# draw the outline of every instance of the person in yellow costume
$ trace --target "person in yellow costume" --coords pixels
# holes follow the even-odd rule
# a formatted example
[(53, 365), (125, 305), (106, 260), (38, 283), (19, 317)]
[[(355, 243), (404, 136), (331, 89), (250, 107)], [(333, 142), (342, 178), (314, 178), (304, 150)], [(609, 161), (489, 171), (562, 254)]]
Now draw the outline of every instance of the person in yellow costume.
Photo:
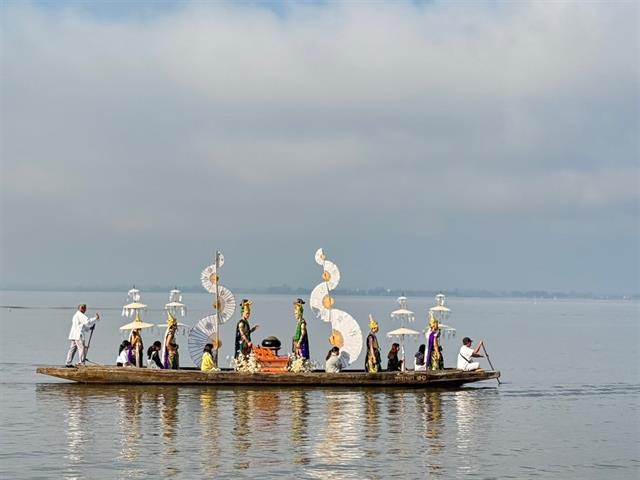
[(212, 352), (213, 348), (213, 344), (207, 343), (204, 348), (201, 363), (201, 371), (206, 371), (204, 372), (215, 370), (216, 366), (213, 360)]
[(367, 338), (366, 344), (367, 348), (365, 367), (365, 372), (375, 373), (381, 371), (381, 361), (380, 348), (377, 340), (378, 324), (374, 319), (372, 315), (369, 315), (369, 324), (370, 332)]
[(439, 325), (432, 312), (429, 312), (429, 329), (427, 333), (427, 345), (426, 366), (427, 370), (440, 370), (444, 368), (442, 352), (442, 348), (440, 345), (440, 332)]
[(165, 369), (179, 369), (179, 360), (178, 347), (175, 336), (177, 331), (177, 319), (170, 314), (168, 314), (167, 323), (167, 328), (164, 339), (163, 363)]

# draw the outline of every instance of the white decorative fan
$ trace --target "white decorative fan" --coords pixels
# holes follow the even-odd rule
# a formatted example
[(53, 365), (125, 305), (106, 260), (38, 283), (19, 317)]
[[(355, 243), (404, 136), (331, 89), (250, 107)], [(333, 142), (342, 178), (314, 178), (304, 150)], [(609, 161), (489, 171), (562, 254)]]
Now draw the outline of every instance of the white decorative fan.
[(312, 310), (316, 316), (326, 322), (331, 321), (331, 316), (330, 312), (333, 305), (334, 301), (329, 292), (325, 283), (319, 283), (313, 290), (310, 296), (310, 305)]
[(208, 343), (214, 343), (214, 338), (216, 335), (217, 324), (215, 314), (202, 318), (189, 332), (188, 342), (189, 352), (192, 360), (197, 367), (200, 367), (204, 346)]
[(224, 323), (232, 317), (235, 311), (236, 307), (236, 303), (235, 298), (232, 292), (227, 288), (221, 285), (218, 285), (218, 309), (220, 323)]
[(341, 310), (333, 309), (331, 322), (332, 328), (332, 333), (330, 339), (331, 344), (340, 348), (341, 352), (341, 356), (348, 364), (352, 364), (358, 359), (363, 347), (363, 338), (361, 329), (355, 319), (349, 314)]
[(350, 364), (356, 361), (362, 350), (363, 339), (361, 330), (356, 320), (347, 312), (334, 308), (334, 299), (331, 295), (331, 290), (336, 288), (340, 280), (340, 272), (336, 264), (326, 259), (325, 251), (321, 248), (315, 252), (315, 262), (323, 267), (322, 282), (312, 290), (309, 303), (316, 316), (326, 322), (330, 322), (332, 327), (330, 339), (331, 344), (340, 348), (343, 362)]
[(218, 278), (217, 269), (215, 265), (208, 265), (201, 273), (201, 283), (203, 287), (207, 292), (215, 294), (216, 288), (216, 283), (218, 282)]

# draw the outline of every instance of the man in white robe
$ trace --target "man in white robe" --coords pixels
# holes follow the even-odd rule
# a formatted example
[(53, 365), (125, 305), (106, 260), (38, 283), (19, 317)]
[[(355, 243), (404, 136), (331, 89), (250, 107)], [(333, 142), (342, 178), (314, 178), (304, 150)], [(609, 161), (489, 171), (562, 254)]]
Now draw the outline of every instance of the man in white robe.
[(84, 332), (89, 330), (100, 318), (99, 313), (90, 319), (85, 315), (86, 309), (86, 304), (79, 304), (77, 312), (73, 315), (71, 329), (69, 335), (70, 345), (66, 360), (66, 367), (73, 367), (73, 361), (76, 351), (79, 351), (79, 359), (80, 363), (84, 364), (86, 357), (86, 347), (84, 341)]

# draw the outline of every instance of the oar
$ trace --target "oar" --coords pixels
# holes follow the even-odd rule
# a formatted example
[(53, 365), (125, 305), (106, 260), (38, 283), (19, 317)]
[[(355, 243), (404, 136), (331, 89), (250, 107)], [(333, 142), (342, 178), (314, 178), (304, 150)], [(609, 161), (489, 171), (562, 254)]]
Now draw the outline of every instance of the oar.
[[(493, 366), (488, 353), (484, 344), (485, 343), (482, 343), (482, 347), (488, 362), (492, 370), (495, 371), (495, 369)], [(496, 377), (496, 379), (499, 385), (501, 384), (501, 383), (498, 377)]]
[(96, 324), (94, 323), (90, 328), (90, 334), (88, 342), (84, 350), (84, 359), (81, 359), (81, 363), (88, 361), (91, 363), (95, 363), (90, 361), (87, 358), (88, 352), (90, 345), (92, 337)]

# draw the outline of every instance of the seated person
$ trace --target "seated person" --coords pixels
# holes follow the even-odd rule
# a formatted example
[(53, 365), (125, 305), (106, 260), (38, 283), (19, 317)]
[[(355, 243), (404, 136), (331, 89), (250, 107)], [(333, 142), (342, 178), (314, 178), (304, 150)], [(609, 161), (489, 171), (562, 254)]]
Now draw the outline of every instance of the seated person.
[(326, 373), (338, 373), (342, 370), (343, 366), (342, 360), (340, 357), (340, 351), (338, 347), (334, 346), (328, 353), (326, 357), (325, 370)]
[(208, 371), (217, 370), (212, 356), (213, 344), (207, 343), (204, 348), (201, 363), (201, 371), (208, 372)]
[(147, 355), (147, 368), (163, 369), (163, 366), (160, 357), (161, 348), (162, 346), (160, 341), (155, 341), (152, 346), (148, 348)]
[(402, 361), (398, 358), (399, 347), (399, 343), (393, 343), (391, 349), (388, 354), (388, 360), (387, 371), (401, 371)]
[(119, 352), (118, 356), (116, 360), (116, 365), (119, 367), (128, 366), (132, 366), (130, 355), (131, 355), (131, 344), (128, 340), (124, 340), (119, 347)]
[(414, 371), (426, 371), (426, 367), (425, 356), (426, 346), (425, 344), (421, 344), (418, 351), (415, 355), (414, 366)]
[(479, 362), (472, 362), (472, 357), (483, 357), (483, 355), (479, 353), (479, 351), (483, 344), (482, 340), (474, 350), (472, 347), (472, 340), (468, 337), (464, 337), (463, 341), (463, 345), (460, 350), (457, 362), (457, 368), (461, 370), (467, 371), (471, 371), (475, 370), (479, 368)]

